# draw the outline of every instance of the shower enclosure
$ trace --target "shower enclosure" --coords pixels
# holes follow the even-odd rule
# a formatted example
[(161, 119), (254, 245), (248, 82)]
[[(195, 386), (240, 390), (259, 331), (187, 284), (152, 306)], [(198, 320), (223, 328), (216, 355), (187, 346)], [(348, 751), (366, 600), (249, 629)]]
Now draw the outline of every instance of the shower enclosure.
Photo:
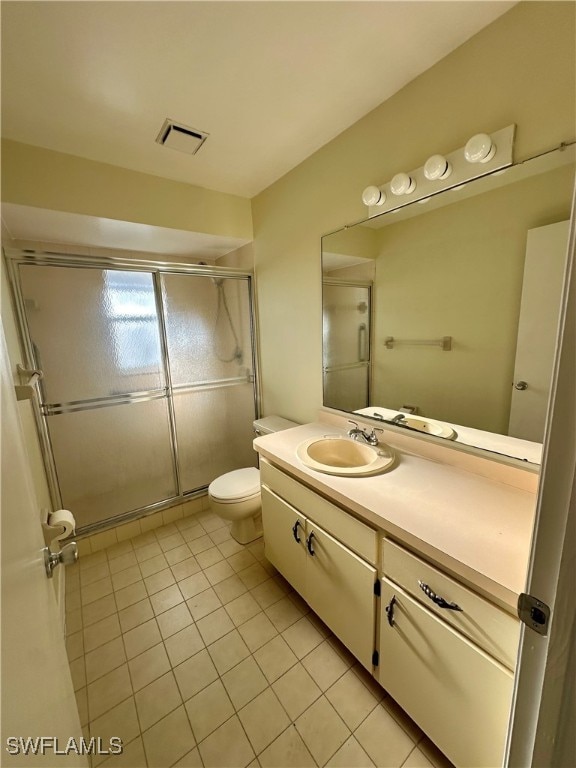
[(371, 286), (367, 284), (348, 283), (323, 279), (323, 384), (324, 404), (330, 407), (348, 411), (352, 411), (369, 406), (371, 367)]
[(257, 398), (251, 275), (207, 268), (111, 259), (97, 260), (44, 254), (8, 253), (8, 259), (28, 366), (43, 371), (38, 387), (37, 419), (53, 504), (73, 511), (79, 532), (87, 532), (161, 508), (201, 493), (214, 478), (233, 469), (257, 463), (252, 447), (252, 422), (257, 413)]

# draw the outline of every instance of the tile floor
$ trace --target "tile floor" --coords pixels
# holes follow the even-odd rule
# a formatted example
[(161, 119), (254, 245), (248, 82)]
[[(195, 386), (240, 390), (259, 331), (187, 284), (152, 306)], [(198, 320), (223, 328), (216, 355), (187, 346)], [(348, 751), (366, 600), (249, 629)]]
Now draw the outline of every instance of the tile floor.
[(67, 647), (84, 735), (123, 739), (124, 754), (112, 757), (92, 756), (92, 766), (243, 768), (307, 766), (413, 768), (448, 768), (449, 764), (415, 725), (358, 664), (265, 558), (262, 540), (242, 547), (230, 537), (228, 525), (205, 510), (87, 556), (67, 569)]

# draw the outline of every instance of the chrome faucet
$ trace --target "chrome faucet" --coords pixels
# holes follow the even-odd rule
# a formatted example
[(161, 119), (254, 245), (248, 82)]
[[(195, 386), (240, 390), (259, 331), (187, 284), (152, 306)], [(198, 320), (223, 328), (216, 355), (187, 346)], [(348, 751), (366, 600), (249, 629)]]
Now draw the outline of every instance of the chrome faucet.
[(402, 424), (402, 423), (405, 419), (405, 418), (404, 414), (400, 413), (398, 414), (392, 418), (390, 423), (397, 424)]
[(378, 438), (376, 434), (376, 431), (382, 432), (383, 430), (376, 428), (369, 432), (359, 427), (358, 423), (349, 419), (347, 422), (355, 426), (347, 432), (348, 436), (353, 439), (374, 446), (378, 445)]

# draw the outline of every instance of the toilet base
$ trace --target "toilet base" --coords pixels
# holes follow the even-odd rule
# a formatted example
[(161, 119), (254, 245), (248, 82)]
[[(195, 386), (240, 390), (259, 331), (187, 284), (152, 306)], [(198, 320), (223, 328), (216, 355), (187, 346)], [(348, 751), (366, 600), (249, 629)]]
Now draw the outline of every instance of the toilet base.
[(242, 520), (237, 520), (233, 522), (230, 530), (230, 534), (234, 540), (241, 544), (247, 544), (252, 542), (259, 538), (263, 535), (262, 522), (261, 513)]

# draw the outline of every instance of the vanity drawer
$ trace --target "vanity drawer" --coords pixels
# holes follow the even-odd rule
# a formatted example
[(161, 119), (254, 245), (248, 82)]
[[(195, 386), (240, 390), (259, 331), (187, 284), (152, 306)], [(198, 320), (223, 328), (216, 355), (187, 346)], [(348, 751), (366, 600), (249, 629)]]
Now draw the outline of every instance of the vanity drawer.
[[(515, 668), (520, 632), (520, 621), (430, 564), (404, 549), (389, 539), (384, 539), (383, 544), (383, 570), (386, 575), (429, 609), (511, 670)], [(454, 603), (462, 608), (462, 612), (438, 606), (420, 587), (419, 581), (428, 586), (431, 591), (449, 603)]]
[(267, 486), (279, 496), (335, 537), (371, 564), (376, 565), (378, 549), (378, 537), (375, 531), (346, 512), (271, 465), (262, 458), (260, 464), (261, 484)]

